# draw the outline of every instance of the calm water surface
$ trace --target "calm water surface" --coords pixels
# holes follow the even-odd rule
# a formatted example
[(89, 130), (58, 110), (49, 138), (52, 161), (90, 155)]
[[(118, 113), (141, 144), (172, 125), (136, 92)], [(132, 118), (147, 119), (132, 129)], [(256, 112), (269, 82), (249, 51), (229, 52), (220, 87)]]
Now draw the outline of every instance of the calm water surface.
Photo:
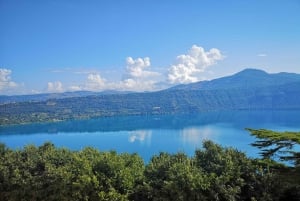
[(87, 146), (95, 147), (102, 151), (113, 150), (120, 152), (138, 153), (143, 157), (145, 161), (148, 161), (152, 155), (162, 151), (172, 153), (183, 151), (190, 155), (194, 153), (195, 149), (200, 148), (203, 140), (211, 140), (224, 146), (232, 146), (244, 152), (249, 156), (256, 157), (258, 152), (256, 148), (251, 147), (250, 143), (255, 140), (244, 128), (264, 128), (279, 131), (300, 131), (300, 111), (227, 111), (225, 112), (211, 112), (194, 115), (137, 116), (113, 117), (88, 120), (60, 122), (61, 123), (47, 123), (4, 127), (0, 127), (0, 141), (13, 149), (20, 148), (27, 144), (31, 144), (40, 145), (47, 141), (50, 141), (59, 147), (65, 147), (75, 150), (79, 150)]

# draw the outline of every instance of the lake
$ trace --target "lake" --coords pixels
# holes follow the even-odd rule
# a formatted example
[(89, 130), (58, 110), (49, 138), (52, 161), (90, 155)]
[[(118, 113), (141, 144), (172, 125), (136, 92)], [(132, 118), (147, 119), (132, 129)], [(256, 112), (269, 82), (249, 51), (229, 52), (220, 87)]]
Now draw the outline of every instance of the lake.
[(40, 145), (47, 141), (54, 143), (57, 147), (66, 147), (76, 151), (88, 146), (94, 147), (102, 151), (115, 150), (120, 153), (122, 152), (137, 153), (141, 155), (145, 161), (149, 161), (152, 155), (156, 154), (162, 151), (172, 153), (180, 151), (192, 156), (196, 148), (201, 148), (203, 140), (211, 140), (224, 146), (232, 146), (244, 152), (251, 157), (258, 157), (258, 150), (250, 145), (255, 139), (244, 128), (264, 128), (279, 131), (300, 131), (300, 111), (288, 110), (290, 111), (233, 111), (211, 112), (189, 115), (166, 115), (109, 117), (87, 120), (78, 120), (54, 123), (45, 123), (0, 127), (0, 142), (4, 143), (9, 147), (14, 149), (21, 148), (25, 145), (30, 144)]

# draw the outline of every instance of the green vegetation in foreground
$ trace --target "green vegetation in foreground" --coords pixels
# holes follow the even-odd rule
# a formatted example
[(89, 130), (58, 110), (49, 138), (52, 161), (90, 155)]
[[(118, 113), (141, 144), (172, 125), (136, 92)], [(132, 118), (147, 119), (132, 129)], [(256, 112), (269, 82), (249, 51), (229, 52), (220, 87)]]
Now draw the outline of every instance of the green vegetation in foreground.
[(294, 151), (294, 146), (296, 145), (300, 145), (300, 132), (277, 132), (269, 130), (263, 129), (257, 129), (259, 130), (251, 129), (246, 129), (251, 132), (251, 135), (255, 136), (258, 140), (250, 145), (257, 147), (261, 150), (261, 154), (264, 159), (278, 158), (282, 161), (289, 161), (293, 162), (295, 166), (299, 166), (300, 164), (300, 153), (296, 151)]
[(50, 142), (38, 147), (29, 145), (20, 150), (11, 150), (1, 143), (0, 150), (0, 200), (28, 200), (32, 201), (39, 200), (105, 200), (109, 201), (136, 200), (154, 201), (163, 200), (177, 201), (198, 200), (207, 201), (215, 200), (230, 201), (239, 200), (250, 201), (259, 200), (264, 201), (275, 200), (300, 200), (300, 184), (293, 181), (299, 181), (299, 167), (288, 167), (278, 164), (249, 158), (243, 153), (235, 149), (222, 147), (210, 141), (205, 141), (202, 149), (196, 150), (194, 156), (189, 157), (182, 153), (171, 154), (163, 153), (153, 156), (149, 163), (145, 164), (140, 156), (136, 154), (118, 154), (114, 151), (104, 152), (88, 147), (80, 151), (73, 151), (63, 148), (57, 148)]

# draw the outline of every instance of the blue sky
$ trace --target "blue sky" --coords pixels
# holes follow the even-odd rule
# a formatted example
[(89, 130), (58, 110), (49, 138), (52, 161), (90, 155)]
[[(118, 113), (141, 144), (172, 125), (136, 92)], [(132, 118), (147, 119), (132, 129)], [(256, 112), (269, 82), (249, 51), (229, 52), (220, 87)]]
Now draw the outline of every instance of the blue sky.
[(86, 90), (100, 91), (109, 90), (148, 91), (157, 90), (177, 84), (187, 83), (216, 78), (232, 74), (246, 68), (258, 68), (273, 73), (282, 71), (300, 73), (300, 0), (248, 0), (242, 1), (236, 0), (212, 1), (204, 0), (186, 1), (166, 0), (162, 1), (156, 0), (129, 0), (125, 1), (119, 0), (86, 1), (80, 0), (0, 0), (0, 94), (8, 95)]

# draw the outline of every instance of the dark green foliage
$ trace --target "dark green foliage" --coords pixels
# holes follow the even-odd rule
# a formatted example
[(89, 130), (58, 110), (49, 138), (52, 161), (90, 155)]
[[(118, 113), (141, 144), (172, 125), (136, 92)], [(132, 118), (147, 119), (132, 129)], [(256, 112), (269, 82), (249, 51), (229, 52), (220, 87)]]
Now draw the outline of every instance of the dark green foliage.
[(298, 145), (299, 147), (300, 143), (300, 132), (277, 132), (269, 130), (263, 129), (257, 129), (259, 130), (251, 129), (246, 129), (252, 133), (250, 134), (254, 136), (258, 139), (256, 142), (252, 143), (252, 145), (261, 149), (261, 155), (262, 155), (264, 159), (269, 159), (278, 157), (280, 160), (285, 161), (290, 161), (294, 162), (294, 165), (300, 165), (300, 152), (294, 151), (294, 146)]
[(285, 190), (281, 196), (280, 201), (300, 201), (300, 185), (296, 185), (291, 187), (290, 187)]
[(128, 195), (132, 193), (136, 185), (143, 177), (144, 164), (141, 158), (135, 154), (132, 155), (126, 154), (119, 155), (114, 152), (103, 152), (90, 148), (86, 148), (79, 152), (75, 152), (65, 149), (61, 149), (55, 148), (51, 143), (46, 143), (39, 147), (31, 146), (27, 146), (22, 150), (15, 150), (17, 151), (8, 150), (1, 156), (0, 169), (0, 200), (127, 200)]
[[(261, 154), (264, 159), (259, 161), (260, 164), (275, 174), (278, 181), (279, 185), (277, 192), (280, 201), (289, 200), (300, 200), (300, 163), (300, 152), (295, 150), (295, 146), (300, 146), (300, 132), (277, 132), (269, 130), (263, 129), (247, 129), (251, 134), (257, 138), (256, 142), (252, 143), (252, 145), (261, 149)], [(287, 167), (283, 164), (279, 164), (273, 160), (278, 158), (284, 162), (288, 162), (292, 161), (294, 165), (293, 167)]]
[(86, 148), (80, 151), (71, 151), (67, 149), (54, 147), (50, 142), (38, 147), (29, 145), (20, 150), (11, 150), (1, 143), (0, 148), (0, 200), (69, 200), (104, 200), (111, 201), (128, 200), (163, 201), (208, 200), (232, 201), (239, 200), (245, 201), (262, 200), (298, 200), (299, 185), (286, 181), (282, 182), (282, 177), (278, 173), (278, 169), (274, 171), (269, 169), (268, 165), (258, 160), (247, 158), (244, 153), (231, 148), (224, 148), (209, 141), (205, 141), (202, 149), (196, 150), (194, 157), (189, 157), (183, 153), (172, 154), (162, 153), (152, 157), (151, 161), (145, 165), (141, 158), (136, 154), (119, 154), (114, 151), (106, 152), (101, 152), (93, 148)]

